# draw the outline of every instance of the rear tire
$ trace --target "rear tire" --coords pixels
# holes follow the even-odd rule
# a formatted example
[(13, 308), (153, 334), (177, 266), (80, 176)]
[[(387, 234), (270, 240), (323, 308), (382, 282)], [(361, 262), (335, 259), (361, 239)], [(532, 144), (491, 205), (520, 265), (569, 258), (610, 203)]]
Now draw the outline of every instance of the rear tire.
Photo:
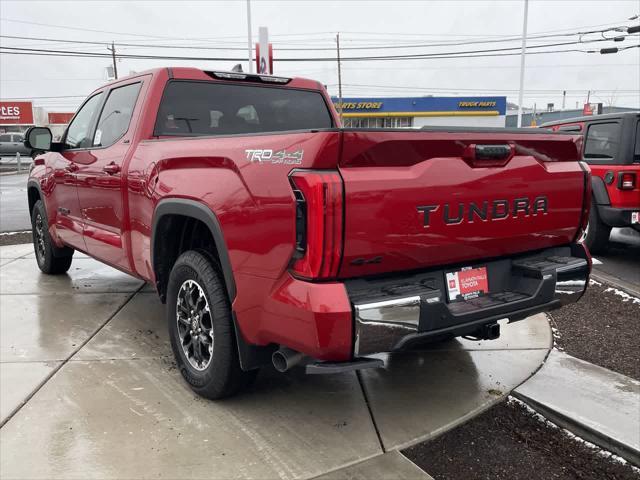
[(596, 254), (603, 253), (607, 248), (611, 231), (611, 227), (602, 222), (598, 213), (597, 205), (592, 203), (589, 216), (589, 220), (585, 242), (590, 252)]
[(68, 247), (60, 248), (56, 246), (53, 242), (48, 229), (48, 221), (44, 204), (40, 199), (35, 204), (32, 213), (32, 234), (35, 254), (37, 263), (40, 270), (46, 274), (61, 274), (67, 272), (71, 266), (74, 250)]
[(170, 341), (177, 365), (183, 377), (195, 392), (204, 397), (215, 399), (231, 396), (245, 387), (255, 379), (258, 370), (243, 371), (240, 366), (229, 300), (219, 267), (213, 258), (205, 252), (192, 250), (184, 253), (179, 257), (172, 269), (167, 286), (167, 315)]

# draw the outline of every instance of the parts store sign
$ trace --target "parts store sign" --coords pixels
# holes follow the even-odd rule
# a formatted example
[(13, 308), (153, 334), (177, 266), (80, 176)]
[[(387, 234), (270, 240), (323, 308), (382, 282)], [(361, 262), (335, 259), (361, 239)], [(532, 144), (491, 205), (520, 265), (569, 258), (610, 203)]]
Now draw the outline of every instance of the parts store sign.
[(33, 125), (34, 121), (33, 112), (33, 107), (31, 102), (20, 102), (0, 101), (0, 125)]

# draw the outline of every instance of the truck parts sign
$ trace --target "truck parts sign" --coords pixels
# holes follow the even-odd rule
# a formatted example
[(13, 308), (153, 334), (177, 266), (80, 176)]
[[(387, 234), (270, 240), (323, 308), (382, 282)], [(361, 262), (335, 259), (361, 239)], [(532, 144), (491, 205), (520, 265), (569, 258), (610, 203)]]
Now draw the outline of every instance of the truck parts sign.
[(32, 102), (18, 102), (0, 101), (0, 125), (4, 124), (21, 125), (31, 125), (34, 123)]

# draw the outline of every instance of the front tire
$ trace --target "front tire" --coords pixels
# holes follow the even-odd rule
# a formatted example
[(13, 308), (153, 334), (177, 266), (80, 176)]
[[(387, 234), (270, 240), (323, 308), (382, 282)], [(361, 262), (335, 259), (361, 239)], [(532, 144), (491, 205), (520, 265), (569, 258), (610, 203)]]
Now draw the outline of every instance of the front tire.
[(592, 203), (589, 216), (589, 220), (585, 242), (590, 252), (594, 254), (599, 254), (604, 252), (608, 245), (611, 231), (611, 227), (602, 222), (598, 213), (597, 205)]
[(232, 395), (248, 385), (256, 376), (257, 370), (245, 372), (240, 367), (230, 304), (218, 264), (205, 252), (192, 250), (184, 253), (179, 257), (172, 269), (167, 286), (167, 310), (169, 334), (174, 355), (181, 374), (195, 392), (202, 396), (212, 399), (218, 399)]
[(32, 234), (35, 254), (37, 263), (40, 270), (46, 274), (61, 274), (67, 272), (71, 266), (74, 250), (68, 247), (60, 248), (56, 247), (51, 238), (48, 228), (48, 222), (46, 214), (46, 210), (43, 202), (39, 199), (35, 204), (32, 213)]

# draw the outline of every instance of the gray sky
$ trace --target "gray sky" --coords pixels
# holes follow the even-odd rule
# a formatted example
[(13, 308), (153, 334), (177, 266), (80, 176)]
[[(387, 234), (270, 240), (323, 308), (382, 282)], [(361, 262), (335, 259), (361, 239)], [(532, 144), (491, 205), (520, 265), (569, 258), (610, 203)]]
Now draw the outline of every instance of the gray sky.
[[(518, 47), (520, 42), (439, 46), (430, 45), (484, 39), (498, 40), (522, 34), (523, 1), (355, 1), (343, 2), (267, 1), (251, 0), (253, 36), (257, 42), (258, 26), (268, 26), (276, 58), (335, 56), (335, 32), (340, 32), (343, 57), (473, 50)], [(115, 41), (118, 53), (212, 57), (246, 57), (247, 33), (246, 2), (108, 1), (49, 2), (0, 0), (0, 34), (5, 35), (105, 42)], [(507, 95), (509, 101), (516, 102), (519, 83), (519, 55), (496, 58), (473, 58), (346, 62), (342, 65), (343, 96), (501, 95)], [(567, 90), (567, 108), (584, 103), (588, 90), (592, 91), (591, 101), (640, 108), (640, 47), (611, 55), (575, 52), (526, 56), (525, 105), (543, 108), (549, 101), (561, 106), (563, 90)], [(109, 58), (77, 58), (9, 55), (0, 55), (0, 98), (85, 96), (104, 82), (104, 67), (110, 64)], [(637, 25), (640, 20), (628, 21), (629, 17), (640, 14), (640, 0), (618, 1), (530, 1), (528, 35), (599, 29), (619, 25)], [(335, 62), (275, 62), (275, 75), (311, 77), (327, 84), (331, 94), (337, 94), (337, 70)], [(236, 62), (120, 59), (117, 66), (121, 75), (158, 66), (193, 66), (205, 69), (230, 69)], [(105, 46), (70, 44), (1, 38), (0, 45), (108, 53)], [(74, 110), (82, 98), (41, 98), (33, 101), (52, 110)], [(123, 47), (118, 42), (151, 45), (207, 46), (205, 50)], [(374, 50), (346, 50), (358, 46), (395, 46), (421, 43), (422, 48)], [(584, 50), (612, 46), (612, 42), (554, 47)], [(575, 40), (577, 36), (529, 40), (530, 44)], [(615, 45), (624, 46), (639, 44), (638, 35)], [(599, 34), (583, 36), (583, 40), (602, 38)]]

